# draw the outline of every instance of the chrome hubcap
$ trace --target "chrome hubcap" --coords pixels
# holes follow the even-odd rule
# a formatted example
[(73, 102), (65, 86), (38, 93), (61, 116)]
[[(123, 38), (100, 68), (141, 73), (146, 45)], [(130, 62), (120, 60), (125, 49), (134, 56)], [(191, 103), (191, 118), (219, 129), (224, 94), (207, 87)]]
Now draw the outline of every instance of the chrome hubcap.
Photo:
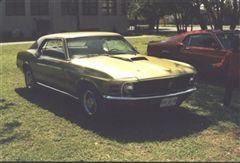
[(96, 113), (97, 109), (97, 104), (95, 96), (93, 92), (89, 90), (85, 92), (83, 96), (83, 100), (84, 108), (88, 115), (92, 115)]

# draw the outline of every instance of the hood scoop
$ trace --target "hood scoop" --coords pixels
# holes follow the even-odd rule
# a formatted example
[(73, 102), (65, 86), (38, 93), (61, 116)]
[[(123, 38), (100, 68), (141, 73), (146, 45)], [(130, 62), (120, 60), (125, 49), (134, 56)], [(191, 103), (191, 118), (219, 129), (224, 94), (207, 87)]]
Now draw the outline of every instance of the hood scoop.
[(127, 57), (129, 58), (125, 57), (113, 56), (109, 56), (112, 58), (120, 59), (126, 61), (132, 62), (136, 61), (149, 60), (145, 57)]
[(131, 60), (134, 61), (149, 60), (147, 58), (143, 57), (132, 57)]

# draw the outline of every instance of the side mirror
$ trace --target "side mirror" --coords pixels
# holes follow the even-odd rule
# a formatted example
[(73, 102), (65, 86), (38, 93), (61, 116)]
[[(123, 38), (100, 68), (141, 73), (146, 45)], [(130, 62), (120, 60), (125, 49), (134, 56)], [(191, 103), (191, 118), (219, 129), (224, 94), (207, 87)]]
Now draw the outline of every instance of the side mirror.
[(185, 47), (183, 46), (185, 45), (181, 42), (177, 42), (176, 46), (179, 48)]

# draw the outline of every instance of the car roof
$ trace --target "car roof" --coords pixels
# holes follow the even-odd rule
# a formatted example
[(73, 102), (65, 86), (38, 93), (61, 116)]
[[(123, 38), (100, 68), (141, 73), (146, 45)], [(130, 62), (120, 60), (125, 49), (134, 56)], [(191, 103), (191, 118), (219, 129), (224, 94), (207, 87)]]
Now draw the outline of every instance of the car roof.
[(96, 32), (90, 31), (92, 32), (70, 32), (58, 33), (46, 35), (41, 37), (37, 40), (37, 44), (39, 45), (41, 44), (43, 40), (48, 39), (67, 39), (71, 38), (86, 37), (103, 36), (121, 36), (120, 34), (112, 32)]
[(118, 36), (121, 34), (110, 32), (66, 32), (64, 33), (58, 33), (46, 35), (41, 37), (42, 38), (72, 38), (81, 37), (96, 36), (107, 36), (111, 35), (111, 36), (113, 35)]
[(169, 41), (182, 41), (186, 36), (196, 34), (210, 34), (225, 33), (236, 33), (240, 32), (237, 30), (233, 31), (229, 30), (223, 30), (225, 31), (219, 30), (193, 30), (195, 31), (190, 31), (181, 33), (169, 38), (168, 42)]
[(193, 30), (195, 31), (190, 31), (178, 34), (180, 35), (184, 35), (195, 34), (199, 34), (214, 33), (231, 33), (240, 32), (236, 30), (236, 31), (227, 30), (221, 31), (223, 30)]

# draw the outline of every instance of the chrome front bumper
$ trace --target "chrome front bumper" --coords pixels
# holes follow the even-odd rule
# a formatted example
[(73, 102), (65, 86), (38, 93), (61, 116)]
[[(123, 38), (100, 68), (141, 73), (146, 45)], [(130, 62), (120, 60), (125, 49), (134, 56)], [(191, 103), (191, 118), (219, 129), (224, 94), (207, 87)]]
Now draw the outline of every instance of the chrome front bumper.
[(197, 90), (197, 88), (195, 87), (179, 92), (173, 93), (162, 95), (154, 96), (138, 97), (119, 97), (111, 96), (103, 95), (103, 98), (107, 100), (128, 101), (137, 101), (152, 100), (156, 100), (166, 98), (180, 96), (188, 95)]

